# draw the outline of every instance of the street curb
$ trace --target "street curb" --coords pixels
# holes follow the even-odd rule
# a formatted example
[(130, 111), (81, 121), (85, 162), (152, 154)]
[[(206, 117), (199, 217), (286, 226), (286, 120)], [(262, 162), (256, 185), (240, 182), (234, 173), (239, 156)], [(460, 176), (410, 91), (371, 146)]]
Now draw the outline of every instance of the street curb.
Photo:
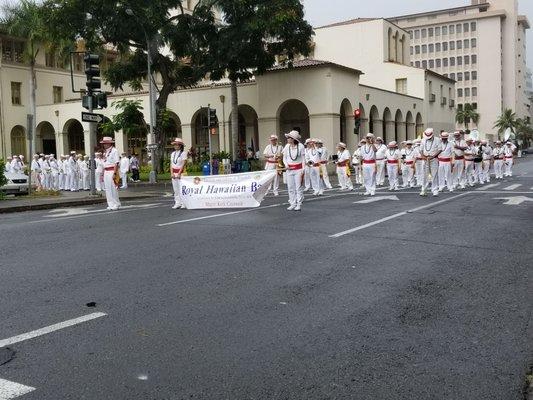
[[(31, 205), (23, 205), (10, 207), (0, 208), (0, 214), (15, 213), (20, 212), (40, 210), (54, 209), (64, 207), (72, 207), (86, 205), (91, 205), (105, 203), (107, 198), (103, 197), (98, 197), (100, 198), (89, 199), (85, 199), (66, 201), (60, 201), (52, 203), (37, 204)], [(126, 201), (131, 200), (152, 198), (158, 196), (150, 195), (141, 195), (137, 196), (124, 197), (120, 199)]]

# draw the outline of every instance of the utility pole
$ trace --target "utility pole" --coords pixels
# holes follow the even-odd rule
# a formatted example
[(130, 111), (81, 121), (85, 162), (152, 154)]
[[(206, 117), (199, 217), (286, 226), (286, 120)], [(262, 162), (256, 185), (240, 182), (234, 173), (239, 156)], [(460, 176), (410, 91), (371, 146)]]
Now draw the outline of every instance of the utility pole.
[(31, 180), (32, 175), (31, 170), (31, 163), (33, 160), (33, 115), (31, 114), (27, 114), (27, 138), (29, 142), (29, 157), (27, 161), (27, 164), (29, 161), (28, 182), (28, 195), (31, 195), (32, 191), (32, 178)]

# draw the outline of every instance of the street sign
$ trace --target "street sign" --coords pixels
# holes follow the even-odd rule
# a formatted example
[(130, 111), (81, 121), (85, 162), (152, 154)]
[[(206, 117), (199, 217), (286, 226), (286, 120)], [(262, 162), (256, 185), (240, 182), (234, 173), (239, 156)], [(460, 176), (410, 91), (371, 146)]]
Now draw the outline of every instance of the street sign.
[(91, 122), (100, 123), (104, 121), (104, 116), (101, 114), (90, 113), (86, 112), (82, 112), (82, 121), (85, 122)]
[(158, 147), (158, 145), (156, 144), (148, 144), (146, 147), (147, 150), (156, 150)]

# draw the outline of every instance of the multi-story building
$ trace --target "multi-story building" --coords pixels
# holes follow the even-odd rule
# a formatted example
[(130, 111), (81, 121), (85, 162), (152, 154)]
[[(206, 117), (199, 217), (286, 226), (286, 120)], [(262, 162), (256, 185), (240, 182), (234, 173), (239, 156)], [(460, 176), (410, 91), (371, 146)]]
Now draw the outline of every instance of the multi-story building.
[(518, 14), (518, 0), (471, 0), (471, 4), (466, 6), (389, 18), (389, 20), (408, 31), (410, 38), (410, 63), (416, 67), (427, 68), (449, 77), (457, 81), (456, 90), (457, 108), (461, 109), (466, 103), (471, 103), (481, 116), (478, 125), (480, 132), (490, 138), (495, 137), (494, 122), (506, 107), (515, 111), (519, 117), (527, 117), (529, 113), (528, 107), (529, 101), (525, 95), (526, 77), (526, 30), (530, 27), (527, 17)]
[(529, 120), (533, 119), (533, 72), (528, 68), (526, 72), (526, 97), (529, 101), (528, 107), (529, 113)]

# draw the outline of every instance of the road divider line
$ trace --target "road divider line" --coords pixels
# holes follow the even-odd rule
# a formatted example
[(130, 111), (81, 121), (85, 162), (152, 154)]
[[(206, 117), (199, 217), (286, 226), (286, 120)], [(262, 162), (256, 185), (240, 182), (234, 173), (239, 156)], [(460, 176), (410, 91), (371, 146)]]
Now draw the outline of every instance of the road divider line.
[(502, 189), (506, 191), (511, 191), (516, 189), (522, 186), (521, 184), (515, 184), (511, 185), (507, 187), (506, 187)]
[(106, 316), (107, 314), (100, 312), (96, 312), (80, 317), (62, 322), (42, 328), (6, 339), (0, 341), (0, 348), (12, 345), (18, 343), (41, 336), (63, 329), (99, 318)]
[(492, 188), (496, 187), (500, 185), (500, 183), (496, 183), (494, 184), (490, 184), (486, 186), (485, 186), (475, 189), (477, 191), (485, 191)]
[(398, 213), (392, 215), (360, 226), (341, 232), (328, 236), (331, 238), (337, 238), (371, 227), (393, 219), (412, 213), (425, 209), (429, 208), (463, 197), (469, 194), (471, 192), (468, 192), (438, 201), (422, 206), (409, 210)]
[(0, 378), (0, 400), (7, 400), (14, 399), (21, 396), (31, 392), (36, 389), (33, 387), (27, 386), (6, 380)]

